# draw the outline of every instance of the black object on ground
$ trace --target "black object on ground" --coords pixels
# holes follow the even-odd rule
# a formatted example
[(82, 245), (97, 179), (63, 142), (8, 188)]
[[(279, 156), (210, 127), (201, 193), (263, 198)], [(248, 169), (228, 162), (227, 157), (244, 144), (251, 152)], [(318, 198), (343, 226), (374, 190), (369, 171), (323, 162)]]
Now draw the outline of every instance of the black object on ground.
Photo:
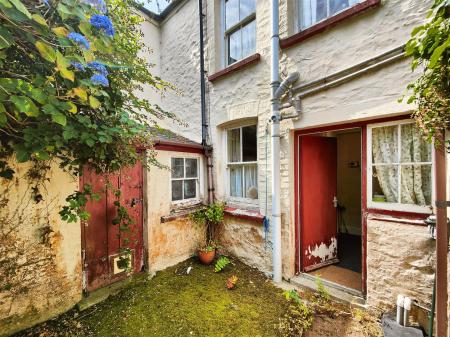
[(397, 324), (396, 320), (393, 315), (389, 314), (384, 314), (382, 318), (382, 325), (384, 337), (423, 337), (425, 336), (422, 330), (418, 328), (414, 327), (407, 327)]

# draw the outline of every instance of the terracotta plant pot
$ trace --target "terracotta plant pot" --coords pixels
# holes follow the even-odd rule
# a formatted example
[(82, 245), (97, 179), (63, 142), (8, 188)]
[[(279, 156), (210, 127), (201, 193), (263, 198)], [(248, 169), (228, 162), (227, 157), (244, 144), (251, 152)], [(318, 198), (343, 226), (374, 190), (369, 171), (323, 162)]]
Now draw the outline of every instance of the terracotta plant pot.
[(202, 264), (207, 265), (211, 264), (214, 259), (215, 255), (215, 250), (209, 251), (205, 251), (199, 250), (198, 253), (199, 259)]

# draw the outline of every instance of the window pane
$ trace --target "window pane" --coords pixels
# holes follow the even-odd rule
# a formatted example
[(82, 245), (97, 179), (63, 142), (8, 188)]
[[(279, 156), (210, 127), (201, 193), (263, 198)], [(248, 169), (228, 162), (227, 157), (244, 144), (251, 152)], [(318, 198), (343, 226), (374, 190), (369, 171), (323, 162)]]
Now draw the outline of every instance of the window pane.
[(258, 188), (257, 169), (257, 165), (247, 165), (244, 167), (245, 175), (245, 180), (244, 178), (245, 184), (245, 197), (247, 198), (254, 199), (258, 199)]
[(382, 166), (377, 166), (373, 167), (372, 188), (372, 200), (375, 202), (383, 202), (398, 203), (398, 166), (390, 165), (384, 165)]
[(378, 127), (372, 129), (372, 157), (373, 163), (396, 163), (398, 160), (398, 126), (389, 126), (385, 127)]
[(413, 124), (408, 124), (404, 125), (401, 125), (401, 162), (405, 163), (414, 162), (431, 162), (431, 144), (427, 143), (423, 138), (420, 133), (417, 127)]
[(329, 0), (315, 0), (315, 1), (311, 1), (314, 5), (314, 2), (316, 3), (315, 10), (315, 17), (313, 21), (313, 23), (318, 22), (324, 19), (328, 16), (327, 5), (327, 1)]
[(230, 170), (230, 195), (233, 197), (243, 197), (242, 184), (242, 169), (241, 165), (236, 167), (231, 167)]
[(172, 178), (183, 178), (184, 176), (184, 159), (182, 158), (172, 158), (171, 160)]
[(241, 29), (240, 29), (229, 35), (228, 36), (228, 63), (229, 65), (233, 63), (242, 58), (241, 49)]
[(184, 199), (188, 199), (195, 198), (196, 196), (196, 181), (195, 179), (192, 179), (188, 180), (184, 180)]
[(185, 159), (186, 165), (186, 178), (197, 178), (198, 176), (198, 174), (197, 159)]
[(227, 0), (225, 4), (225, 21), (226, 29), (228, 29), (239, 22), (239, 0)]
[(241, 161), (240, 150), (241, 145), (240, 144), (240, 129), (230, 129), (232, 130), (228, 130), (228, 136), (227, 134), (228, 144), (228, 161), (231, 162), (239, 162)]
[(257, 142), (256, 129), (256, 125), (251, 126), (244, 127), (242, 128), (243, 156), (243, 160), (244, 162), (253, 161), (257, 161)]
[(347, 0), (330, 0), (330, 15), (333, 15), (349, 7), (349, 1)]
[(172, 201), (182, 200), (183, 198), (182, 193), (182, 189), (183, 181), (181, 180), (175, 180), (177, 181), (172, 181)]
[(242, 20), (244, 19), (251, 14), (255, 13), (256, 9), (256, 0), (240, 0), (240, 20)]
[(242, 28), (242, 58), (244, 58), (255, 53), (256, 49), (256, 21), (254, 20)]
[(431, 205), (431, 188), (432, 184), (431, 175), (431, 165), (406, 165), (401, 167), (401, 202), (407, 204), (412, 204), (425, 206), (426, 205)]

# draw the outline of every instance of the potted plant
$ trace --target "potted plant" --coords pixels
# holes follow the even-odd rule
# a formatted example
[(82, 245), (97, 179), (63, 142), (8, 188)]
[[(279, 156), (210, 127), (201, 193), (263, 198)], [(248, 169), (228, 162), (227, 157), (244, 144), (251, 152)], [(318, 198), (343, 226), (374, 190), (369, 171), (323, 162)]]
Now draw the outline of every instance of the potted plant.
[(198, 250), (198, 255), (201, 263), (208, 265), (214, 260), (216, 252), (218, 245), (215, 239), (215, 235), (216, 227), (223, 221), (224, 215), (224, 203), (214, 203), (207, 206), (202, 207), (191, 214), (191, 218), (196, 224), (201, 226), (205, 226), (206, 235), (205, 242)]

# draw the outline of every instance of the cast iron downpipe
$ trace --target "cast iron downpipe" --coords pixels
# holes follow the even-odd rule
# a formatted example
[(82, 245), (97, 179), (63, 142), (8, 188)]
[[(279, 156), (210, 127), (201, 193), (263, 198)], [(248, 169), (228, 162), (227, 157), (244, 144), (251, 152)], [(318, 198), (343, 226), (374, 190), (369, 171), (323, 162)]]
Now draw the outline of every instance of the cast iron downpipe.
[(272, 231), (273, 253), (273, 281), (279, 284), (282, 280), (282, 262), (281, 239), (281, 218), (280, 195), (280, 123), (282, 119), (280, 111), (280, 101), (282, 96), (291, 85), (299, 78), (299, 74), (295, 73), (290, 76), (280, 84), (279, 79), (279, 0), (272, 0), (272, 26), (271, 49), (271, 78), (272, 100), (271, 130), (272, 140), (271, 144), (272, 164), (271, 176), (272, 178)]
[(435, 194), (436, 214), (436, 327), (437, 337), (443, 337), (448, 336), (448, 319), (447, 315), (448, 297), (447, 260), (449, 236), (448, 238), (447, 210), (448, 204), (446, 196), (446, 177), (445, 146), (443, 143), (445, 142), (444, 131), (442, 131), (438, 140), (442, 143), (437, 147), (435, 147), (435, 164), (436, 190)]
[(202, 134), (202, 144), (204, 148), (204, 152), (207, 159), (207, 173), (208, 203), (211, 204), (214, 202), (213, 170), (212, 155), (212, 147), (208, 143), (208, 127), (206, 115), (206, 104), (205, 81), (204, 58), (204, 38), (203, 21), (204, 17), (202, 0), (198, 0), (199, 12), (199, 22), (200, 56), (200, 75), (201, 97), (201, 112)]

